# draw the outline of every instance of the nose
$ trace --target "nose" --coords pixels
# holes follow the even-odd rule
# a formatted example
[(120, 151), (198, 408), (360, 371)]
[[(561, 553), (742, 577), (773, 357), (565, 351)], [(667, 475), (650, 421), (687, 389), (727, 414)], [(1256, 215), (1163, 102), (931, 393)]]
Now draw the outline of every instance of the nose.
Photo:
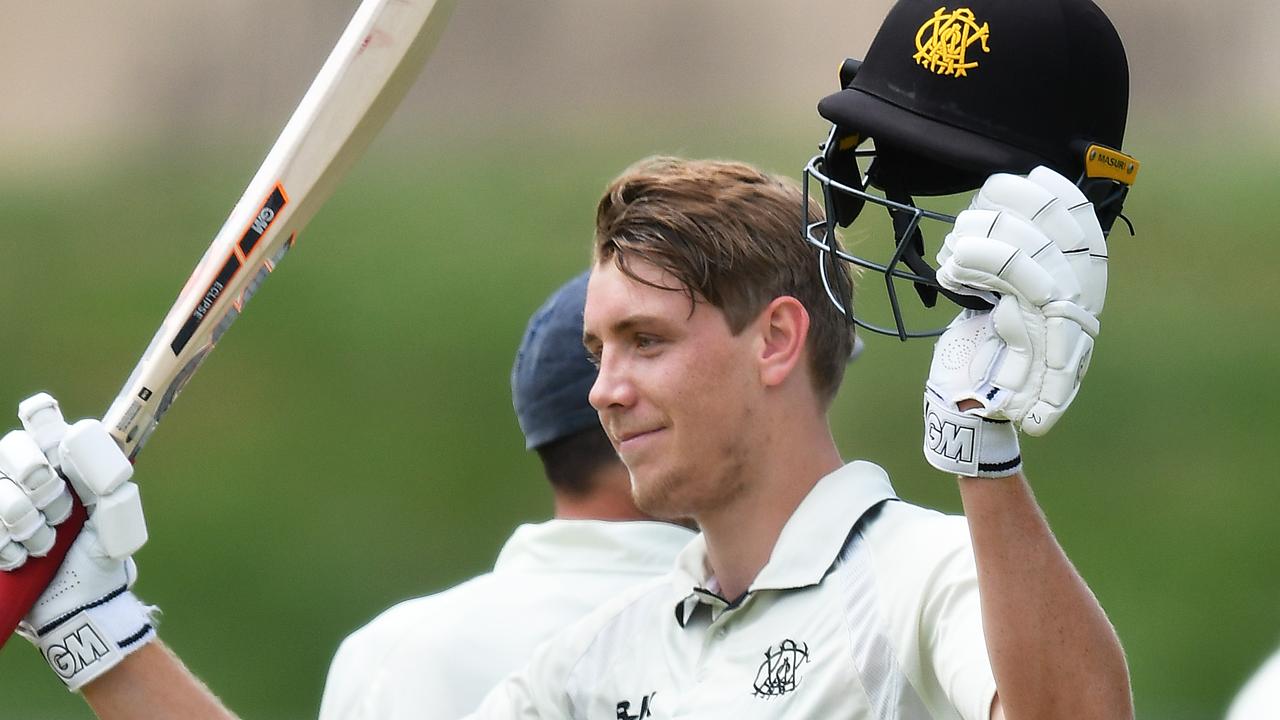
[(604, 413), (608, 409), (629, 407), (634, 404), (636, 395), (634, 385), (625, 364), (604, 355), (601, 360), (597, 376), (588, 396), (589, 403), (600, 413)]

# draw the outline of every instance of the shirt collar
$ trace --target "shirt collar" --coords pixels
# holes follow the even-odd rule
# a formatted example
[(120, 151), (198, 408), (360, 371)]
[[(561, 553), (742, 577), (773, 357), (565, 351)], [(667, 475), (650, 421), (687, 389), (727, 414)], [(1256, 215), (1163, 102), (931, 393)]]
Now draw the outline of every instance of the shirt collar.
[(617, 572), (630, 568), (646, 573), (661, 574), (670, 570), (672, 558), (695, 536), (692, 531), (669, 523), (654, 521), (620, 521), (555, 519), (535, 524), (525, 524), (518, 527), (504, 545), (495, 563), (495, 571), (537, 572), (558, 571), (602, 571)]
[[(823, 477), (809, 492), (784, 525), (768, 561), (747, 591), (798, 589), (819, 583), (837, 560), (852, 529), (866, 512), (883, 501), (897, 498), (887, 473), (877, 465), (864, 461), (855, 461)], [(698, 535), (677, 557), (673, 580), (677, 617), (685, 621), (698, 603), (711, 604), (715, 613), (728, 604), (714, 592), (704, 536)]]

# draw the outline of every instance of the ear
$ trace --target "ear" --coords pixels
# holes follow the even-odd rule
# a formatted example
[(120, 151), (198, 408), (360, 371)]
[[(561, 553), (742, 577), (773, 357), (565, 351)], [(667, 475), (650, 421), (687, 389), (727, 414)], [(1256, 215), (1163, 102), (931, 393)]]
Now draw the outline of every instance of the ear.
[(760, 336), (763, 341), (759, 358), (761, 379), (765, 386), (778, 386), (792, 375), (804, 354), (810, 323), (809, 314), (800, 301), (790, 296), (780, 296), (769, 303), (757, 319)]

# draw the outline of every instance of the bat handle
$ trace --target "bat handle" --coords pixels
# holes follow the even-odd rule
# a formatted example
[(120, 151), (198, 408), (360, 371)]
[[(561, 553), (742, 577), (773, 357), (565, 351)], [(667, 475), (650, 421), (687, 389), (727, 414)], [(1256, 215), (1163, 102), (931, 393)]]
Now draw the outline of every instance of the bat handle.
[(73, 495), (73, 510), (69, 518), (56, 527), (56, 539), (53, 549), (44, 557), (30, 559), (18, 570), (10, 572), (0, 572), (0, 648), (4, 645), (12, 635), (22, 617), (26, 615), (53, 578), (75, 539), (79, 534), (87, 518), (87, 513), (80, 501)]

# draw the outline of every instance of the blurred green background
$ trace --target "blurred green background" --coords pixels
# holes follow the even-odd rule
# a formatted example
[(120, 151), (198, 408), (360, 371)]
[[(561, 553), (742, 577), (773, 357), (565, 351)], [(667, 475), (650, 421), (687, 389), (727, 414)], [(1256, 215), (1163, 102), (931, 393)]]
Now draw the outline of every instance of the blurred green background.
[[(508, 371), (525, 320), (555, 286), (586, 265), (595, 197), (612, 176), (632, 161), (656, 152), (741, 158), (794, 177), (825, 131), (811, 108), (846, 50), (812, 49), (782, 71), (806, 78), (802, 89), (768, 85), (758, 101), (741, 89), (703, 93), (721, 76), (631, 81), (626, 53), (614, 53), (597, 73), (526, 106), (502, 91), (470, 106), (466, 73), (527, 72), (544, 80), (577, 62), (511, 64), (519, 53), (486, 40), (490, 27), (511, 39), (528, 6), (465, 5), (413, 98), (330, 201), (162, 423), (138, 466), (153, 539), (140, 554), (139, 594), (164, 609), (162, 636), (231, 708), (250, 719), (313, 718), (329, 658), (343, 636), (386, 606), (484, 571), (515, 524), (547, 517), (551, 502), (510, 411)], [(1272, 209), (1280, 175), (1274, 111), (1201, 113), (1223, 89), (1160, 95), (1159, 41), (1133, 10), (1109, 4), (1129, 42), (1136, 101), (1126, 149), (1145, 162), (1126, 210), (1139, 234), (1112, 236), (1111, 287), (1097, 354), (1080, 400), (1049, 438), (1025, 442), (1029, 473), (1053, 527), (1117, 626), (1131, 662), (1140, 719), (1217, 718), (1246, 676), (1280, 641), (1280, 559), (1274, 531), (1280, 486), (1273, 480), (1279, 343)], [(261, 112), (225, 109), (238, 131), (213, 115), (174, 105), (160, 121), (141, 103), (119, 110), (122, 126), (97, 135), (68, 120), (41, 134), (10, 118), (0, 185), (0, 409), (42, 389), (56, 393), (69, 417), (103, 412), (341, 27), (351, 3), (328, 2), (307, 45), (256, 48), (232, 66), (206, 67), (209, 78), (261, 64), (291, 68), (282, 92)], [(902, 497), (951, 511), (960, 509), (954, 485), (925, 466), (919, 454), (919, 393), (931, 347), (869, 337), (867, 351), (852, 368), (832, 415), (845, 456), (871, 458), (890, 469)], [(18, 639), (0, 653), (0, 718), (91, 718)], [(120, 75), (143, 79), (166, 59), (198, 55), (172, 38), (144, 63)], [(71, 100), (6, 84), (16, 112)], [(543, 10), (589, 30), (584, 3), (549, 2)], [(865, 37), (883, 13), (883, 4), (867, 6), (856, 32)], [(818, 15), (792, 18), (791, 34), (830, 26)], [(526, 33), (559, 37), (551, 20)], [(672, 74), (676, 59), (653, 60)], [(770, 48), (755, 61), (773, 64)]]

